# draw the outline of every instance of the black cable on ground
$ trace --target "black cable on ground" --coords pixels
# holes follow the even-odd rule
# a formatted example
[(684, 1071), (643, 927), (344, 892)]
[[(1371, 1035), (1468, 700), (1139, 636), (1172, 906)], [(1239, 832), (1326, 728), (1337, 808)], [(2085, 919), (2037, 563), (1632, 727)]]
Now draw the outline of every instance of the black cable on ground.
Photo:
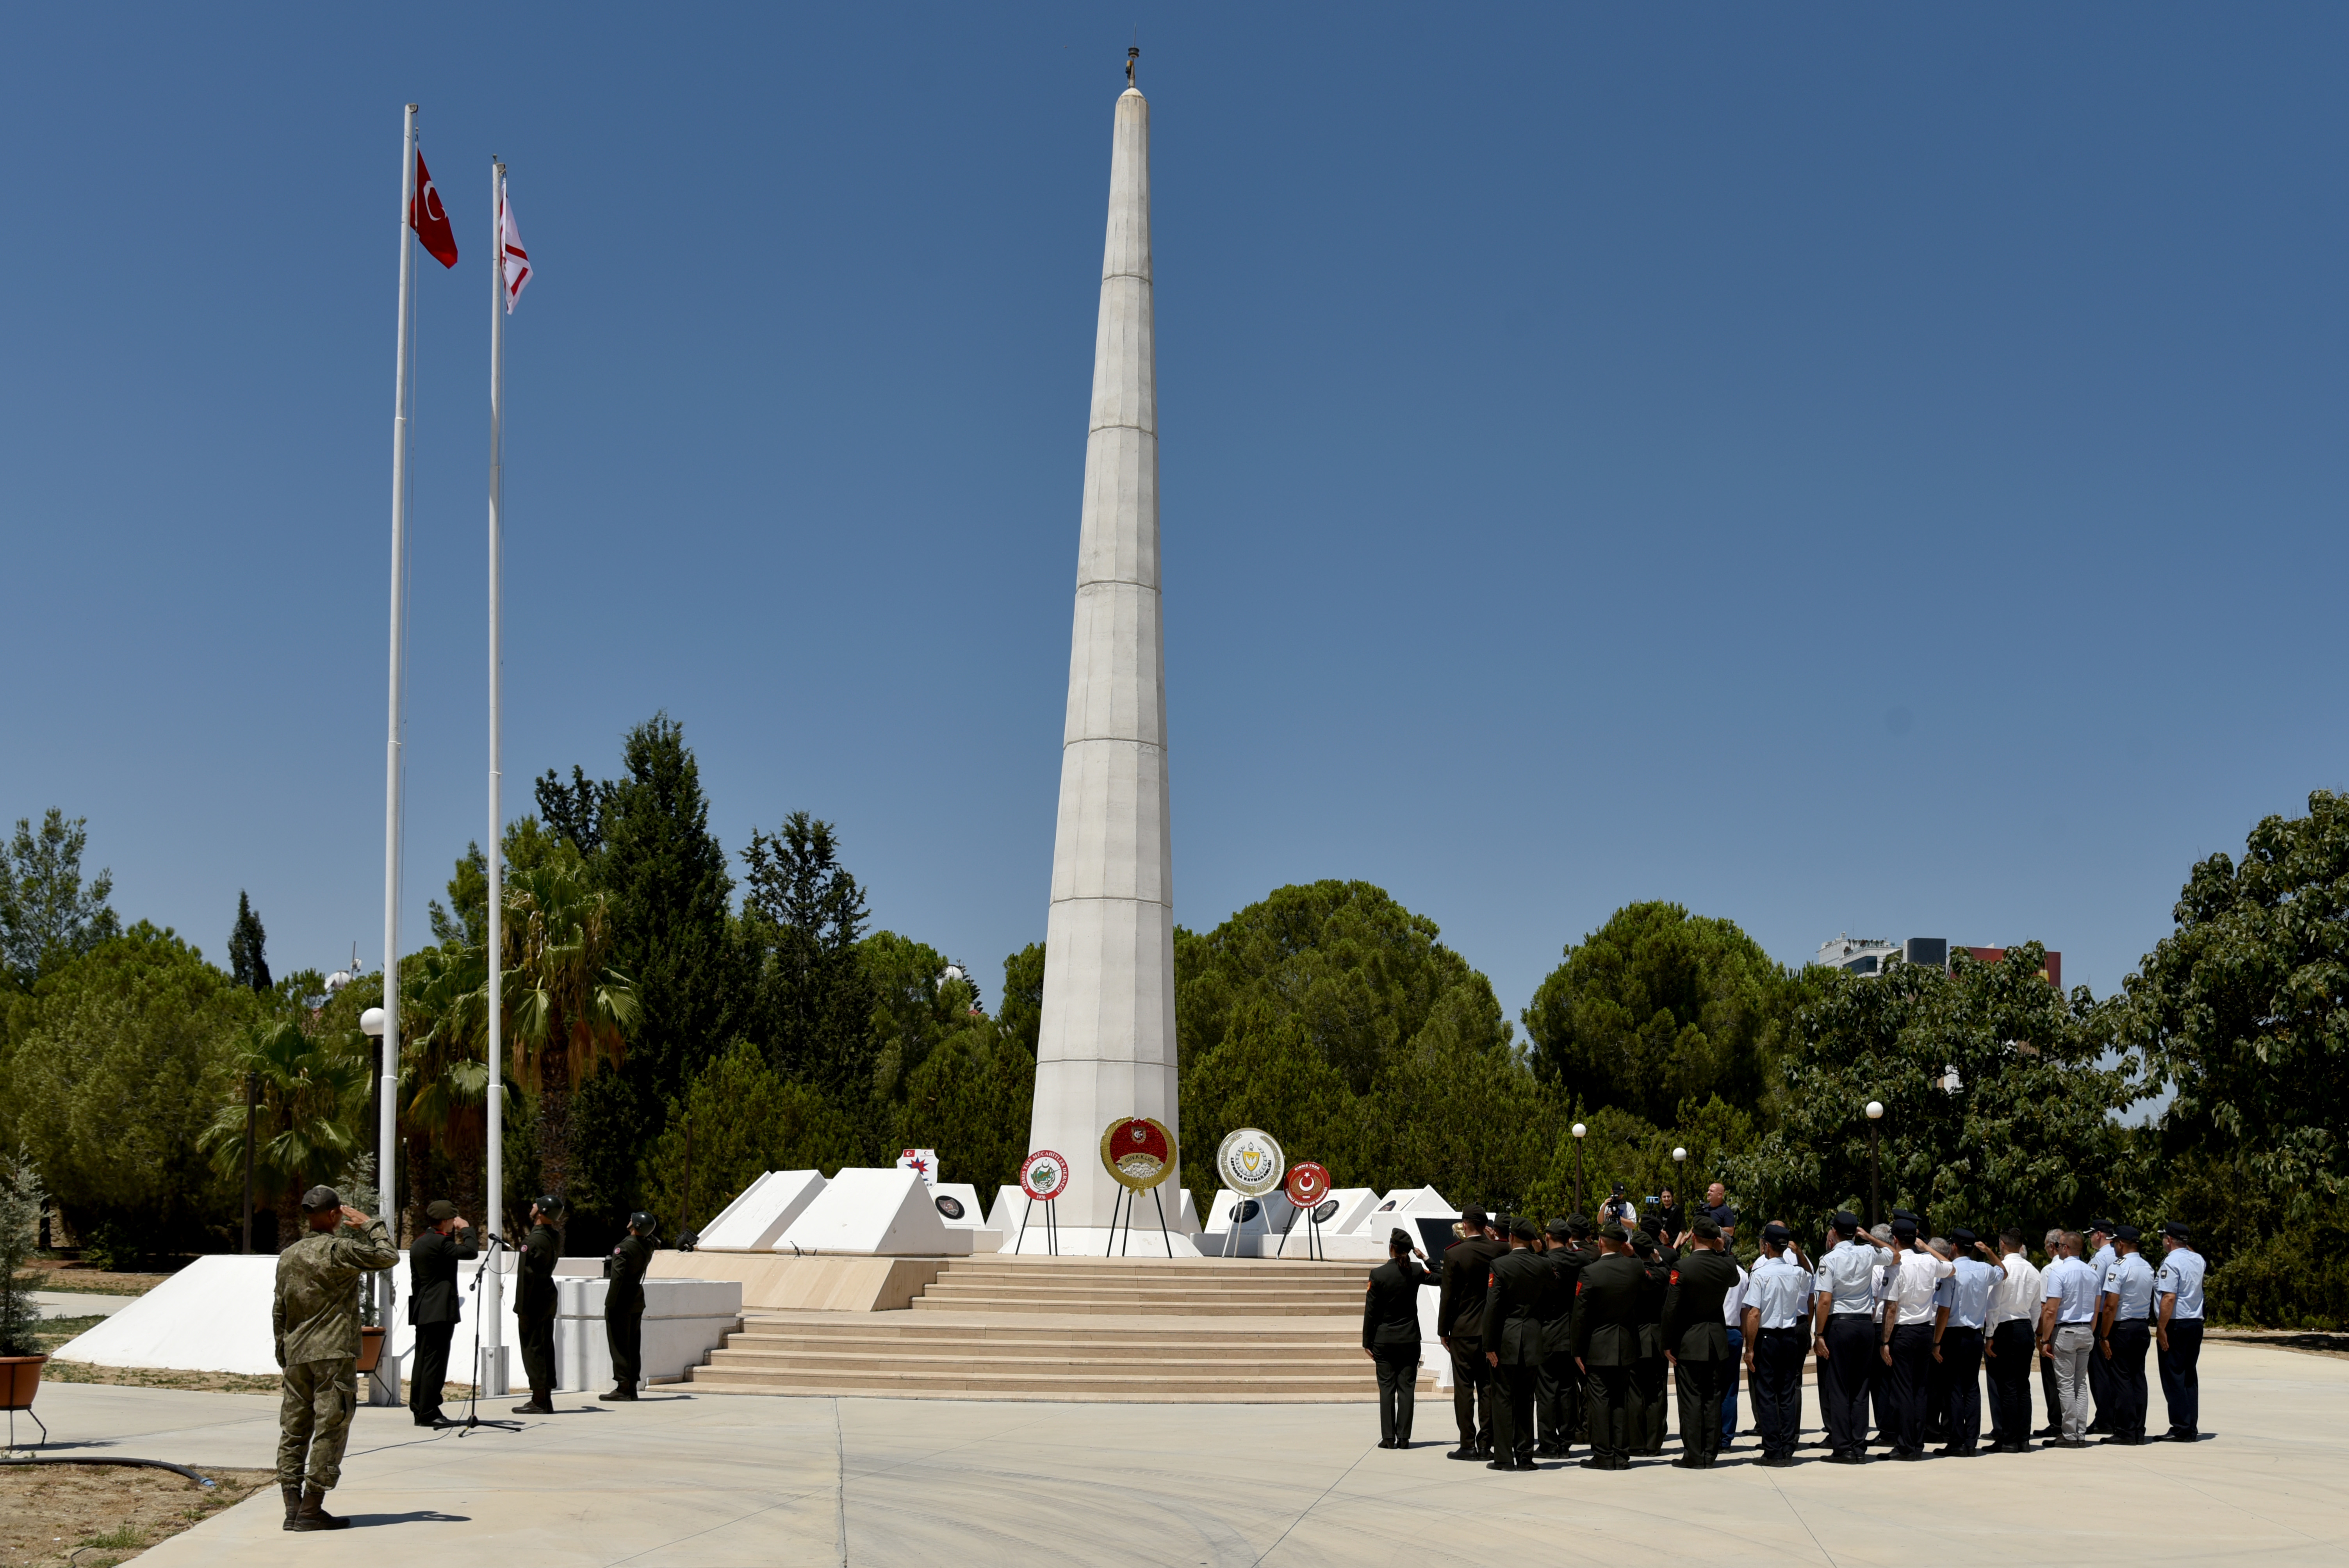
[(218, 1483), (190, 1468), (167, 1461), (142, 1459), (109, 1456), (78, 1458), (60, 1456), (31, 1456), (0, 1459), (0, 1466), (67, 1465), (105, 1465), (158, 1469), (175, 1472), (209, 1488), (216, 1487)]

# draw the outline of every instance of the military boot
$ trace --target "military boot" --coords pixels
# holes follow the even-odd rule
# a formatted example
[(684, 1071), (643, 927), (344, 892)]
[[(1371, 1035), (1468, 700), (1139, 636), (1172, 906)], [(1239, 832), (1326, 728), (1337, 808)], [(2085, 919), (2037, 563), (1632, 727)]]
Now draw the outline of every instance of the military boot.
[(299, 1484), (280, 1482), (285, 1508), (284, 1528), (290, 1531), (295, 1528), (295, 1522), (301, 1505), (303, 1489)]
[(609, 1392), (597, 1396), (600, 1402), (635, 1402), (638, 1398), (634, 1383), (623, 1382), (618, 1384)]
[(327, 1531), (347, 1528), (350, 1522), (349, 1519), (328, 1514), (324, 1508), (325, 1492), (314, 1486), (304, 1490), (298, 1511), (292, 1521), (285, 1528), (296, 1532)]

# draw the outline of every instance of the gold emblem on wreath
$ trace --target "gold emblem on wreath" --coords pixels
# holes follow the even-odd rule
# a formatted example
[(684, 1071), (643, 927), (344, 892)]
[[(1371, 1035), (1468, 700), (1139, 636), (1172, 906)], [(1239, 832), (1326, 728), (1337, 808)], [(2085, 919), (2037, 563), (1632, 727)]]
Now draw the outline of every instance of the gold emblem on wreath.
[(1112, 1121), (1102, 1137), (1101, 1153), (1105, 1169), (1122, 1186), (1135, 1191), (1154, 1188), (1171, 1174), (1174, 1165), (1175, 1140), (1164, 1124), (1146, 1117), (1131, 1117)]

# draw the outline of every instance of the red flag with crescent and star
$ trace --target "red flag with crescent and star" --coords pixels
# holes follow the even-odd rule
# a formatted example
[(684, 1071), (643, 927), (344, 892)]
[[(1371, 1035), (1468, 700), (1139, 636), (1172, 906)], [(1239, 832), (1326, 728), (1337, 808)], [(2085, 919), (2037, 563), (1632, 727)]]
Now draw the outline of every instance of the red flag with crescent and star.
[(451, 224), (419, 149), (417, 155), (415, 192), (409, 219), (423, 247), (445, 266), (453, 269), (460, 256)]

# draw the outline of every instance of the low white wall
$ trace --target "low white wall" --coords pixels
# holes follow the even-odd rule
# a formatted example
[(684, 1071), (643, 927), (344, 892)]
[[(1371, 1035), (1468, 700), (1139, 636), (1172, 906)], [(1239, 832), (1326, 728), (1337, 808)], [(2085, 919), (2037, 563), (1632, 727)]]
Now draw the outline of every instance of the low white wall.
[[(642, 1324), (640, 1375), (647, 1382), (676, 1379), (698, 1364), (741, 1324), (742, 1287), (739, 1282), (647, 1277), (645, 1281), (646, 1309)], [(558, 1313), (555, 1326), (556, 1386), (560, 1391), (599, 1391), (611, 1386), (613, 1370), (604, 1315), (608, 1280), (564, 1277), (557, 1280)]]

